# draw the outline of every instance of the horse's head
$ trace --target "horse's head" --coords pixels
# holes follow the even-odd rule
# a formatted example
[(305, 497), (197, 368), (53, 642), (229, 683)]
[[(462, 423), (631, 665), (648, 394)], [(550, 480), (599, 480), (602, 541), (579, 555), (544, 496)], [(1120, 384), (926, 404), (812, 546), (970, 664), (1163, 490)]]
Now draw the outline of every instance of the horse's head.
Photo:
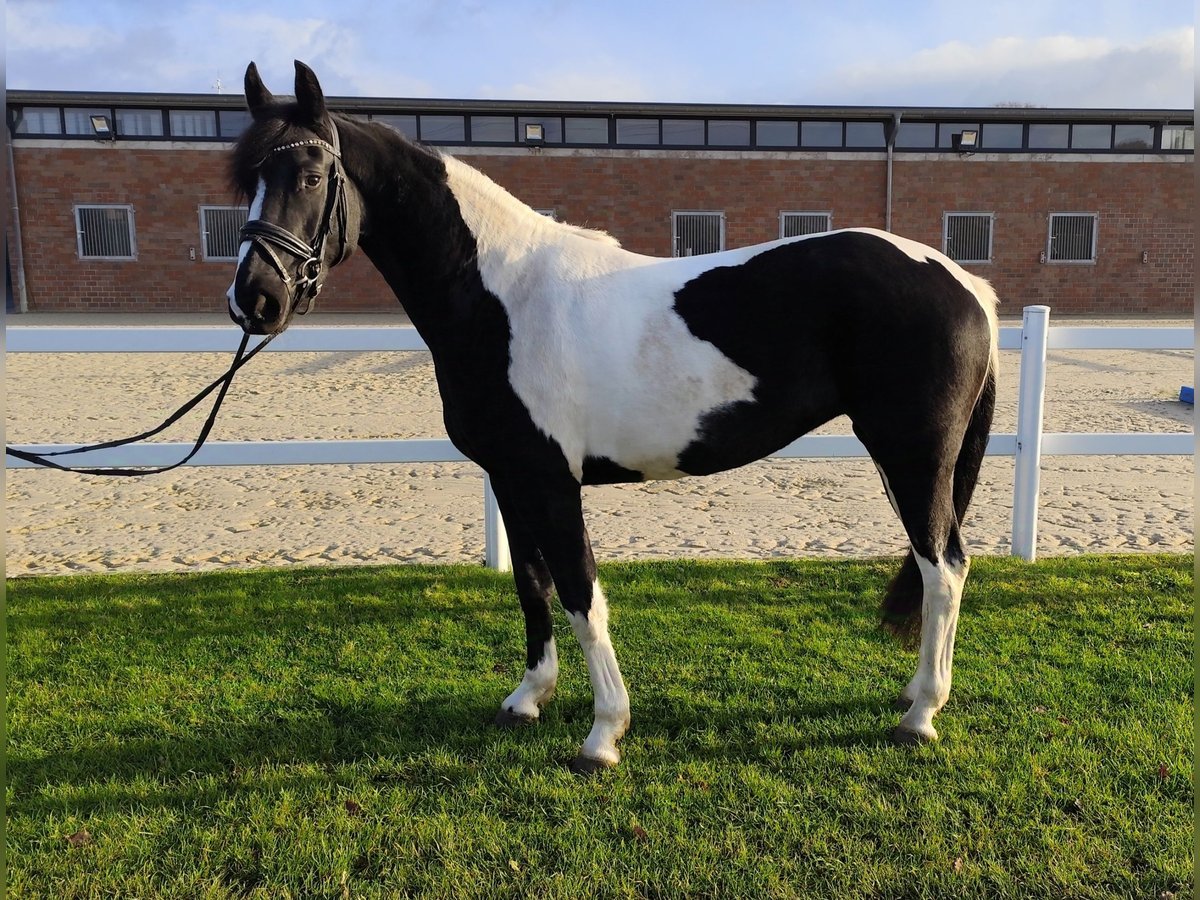
[(253, 121), (233, 150), (232, 176), (238, 189), (251, 200), (249, 220), (243, 230), (236, 274), (228, 292), (230, 317), (249, 334), (272, 334), (284, 331), (294, 314), (307, 312), (322, 286), (329, 269), (348, 257), (357, 242), (362, 201), (342, 166), (340, 136), (314, 72), (296, 60), (295, 102), (277, 102), (263, 83), (253, 62), (245, 74), (245, 94)]

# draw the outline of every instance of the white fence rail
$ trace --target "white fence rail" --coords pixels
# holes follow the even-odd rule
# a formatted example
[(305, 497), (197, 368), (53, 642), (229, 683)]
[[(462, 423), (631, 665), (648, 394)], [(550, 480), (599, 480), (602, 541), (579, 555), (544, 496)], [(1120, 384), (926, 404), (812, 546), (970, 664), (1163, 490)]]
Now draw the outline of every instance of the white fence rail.
[[(1158, 349), (1193, 350), (1193, 331), (1187, 328), (1049, 327), (1049, 307), (1025, 307), (1022, 326), (1001, 328), (1000, 349), (1021, 351), (1017, 433), (991, 435), (986, 455), (1015, 458), (1012, 540), (1012, 554), (1030, 561), (1035, 557), (1041, 455), (1192, 455), (1193, 433), (1043, 434), (1043, 411), (1047, 349)], [(459, 462), (467, 460), (447, 439), (367, 440), (237, 441), (207, 443), (188, 464), (192, 466), (237, 466)], [(6, 352), (234, 352), (241, 334), (231, 327), (54, 327), (17, 326), (6, 329)], [(402, 327), (306, 327), (291, 329), (271, 343), (266, 352), (383, 352), (428, 350), (414, 329)], [(87, 453), (87, 466), (150, 467), (173, 463), (191, 448), (186, 443), (146, 443)], [(772, 458), (842, 458), (867, 456), (864, 446), (853, 436), (816, 435), (803, 437), (774, 454)], [(507, 541), (495, 499), (485, 476), (485, 537), (487, 565), (502, 570), (509, 569)], [(21, 445), (39, 454), (69, 448), (68, 444)], [(6, 458), (6, 468), (34, 467), (21, 459)]]

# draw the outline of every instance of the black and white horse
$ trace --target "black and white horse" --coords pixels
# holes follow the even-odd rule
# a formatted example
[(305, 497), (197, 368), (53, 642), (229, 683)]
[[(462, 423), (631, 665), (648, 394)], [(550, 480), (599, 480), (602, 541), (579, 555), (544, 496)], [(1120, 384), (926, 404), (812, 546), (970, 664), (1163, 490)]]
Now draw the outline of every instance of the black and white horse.
[(550, 600), (555, 589), (583, 649), (594, 690), (594, 725), (572, 767), (583, 773), (619, 762), (617, 743), (629, 726), (629, 700), (607, 630), (608, 612), (582, 515), (580, 486), (708, 474), (757, 461), (839, 414), (848, 416), (876, 466), (912, 547), (883, 601), (884, 623), (920, 638), (918, 671), (900, 694), (908, 708), (894, 734), (903, 741), (935, 740), (933, 717), (947, 700), (960, 599), (969, 564), (959, 530), (979, 472), (994, 406), (997, 342), (996, 297), (990, 286), (932, 248), (878, 230), (851, 229), (686, 258), (658, 259), (629, 252), (604, 233), (558, 223), (532, 210), (477, 170), (380, 125), (329, 113), (315, 74), (297, 61), (294, 101), (275, 101), (251, 63), (244, 84), (253, 121), (233, 152), (232, 177), (253, 202), (228, 303), (232, 318), (248, 333), (277, 334), (313, 299), (329, 268), (360, 247), (391, 286), (432, 353), (449, 438), (489, 474), (507, 527), (517, 592), (525, 616), (527, 667), (521, 683), (501, 704), (499, 723), (534, 721), (555, 690), (558, 669)]

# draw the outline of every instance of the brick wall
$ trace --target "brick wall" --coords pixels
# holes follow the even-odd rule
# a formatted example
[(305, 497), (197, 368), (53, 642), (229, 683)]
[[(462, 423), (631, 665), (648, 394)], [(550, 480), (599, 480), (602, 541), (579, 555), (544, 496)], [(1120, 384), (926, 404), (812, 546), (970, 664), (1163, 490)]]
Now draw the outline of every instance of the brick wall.
[[(893, 231), (940, 248), (944, 211), (995, 212), (993, 264), (968, 267), (993, 281), (1009, 314), (1032, 302), (1050, 305), (1057, 314), (1192, 314), (1195, 197), (1191, 165), (1157, 161), (1003, 159), (899, 155), (894, 168)], [(30, 140), (14, 147), (30, 310), (41, 311), (223, 311), (233, 263), (202, 261), (198, 207), (236, 202), (225, 178), (226, 154), (210, 149), (133, 149), (119, 145), (41, 146)], [(555, 209), (558, 219), (607, 230), (632, 251), (663, 256), (671, 254), (671, 210), (720, 210), (726, 214), (727, 246), (734, 247), (777, 238), (780, 210), (832, 211), (834, 227), (885, 225), (886, 165), (879, 157), (775, 158), (612, 152), (488, 154), (477, 151), (463, 157), (533, 207)], [(77, 257), (73, 207), (81, 203), (130, 203), (134, 208), (138, 254), (136, 262), (86, 261)], [(367, 261), (357, 256), (332, 276), (319, 301), (323, 310), (359, 311), (396, 309), (398, 303)], [(1098, 212), (1098, 261), (1091, 265), (1040, 264), (1051, 212)]]

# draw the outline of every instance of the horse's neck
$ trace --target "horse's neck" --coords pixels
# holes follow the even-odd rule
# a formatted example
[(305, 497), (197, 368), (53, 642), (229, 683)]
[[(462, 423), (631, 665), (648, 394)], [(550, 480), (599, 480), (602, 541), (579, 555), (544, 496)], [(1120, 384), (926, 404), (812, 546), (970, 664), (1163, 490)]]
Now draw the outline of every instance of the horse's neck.
[[(528, 207), (481, 172), (447, 155), (438, 160), (445, 168), (446, 184), (428, 182), (427, 189), (410, 191), (410, 205), (402, 211), (389, 205), (395, 201), (380, 198), (380, 209), (393, 208), (398, 218), (388, 223), (389, 215), (374, 216), (390, 233), (376, 233), (364, 248), (401, 299), (415, 325), (431, 345), (441, 336), (452, 333), (472, 312), (479, 299), (473, 292), (480, 285), (504, 302), (515, 298), (535, 283), (543, 285), (582, 272), (621, 267), (627, 254), (606, 234), (558, 223)], [(405, 234), (405, 246), (397, 246), (395, 234)], [(480, 279), (462, 277), (476, 268)]]

